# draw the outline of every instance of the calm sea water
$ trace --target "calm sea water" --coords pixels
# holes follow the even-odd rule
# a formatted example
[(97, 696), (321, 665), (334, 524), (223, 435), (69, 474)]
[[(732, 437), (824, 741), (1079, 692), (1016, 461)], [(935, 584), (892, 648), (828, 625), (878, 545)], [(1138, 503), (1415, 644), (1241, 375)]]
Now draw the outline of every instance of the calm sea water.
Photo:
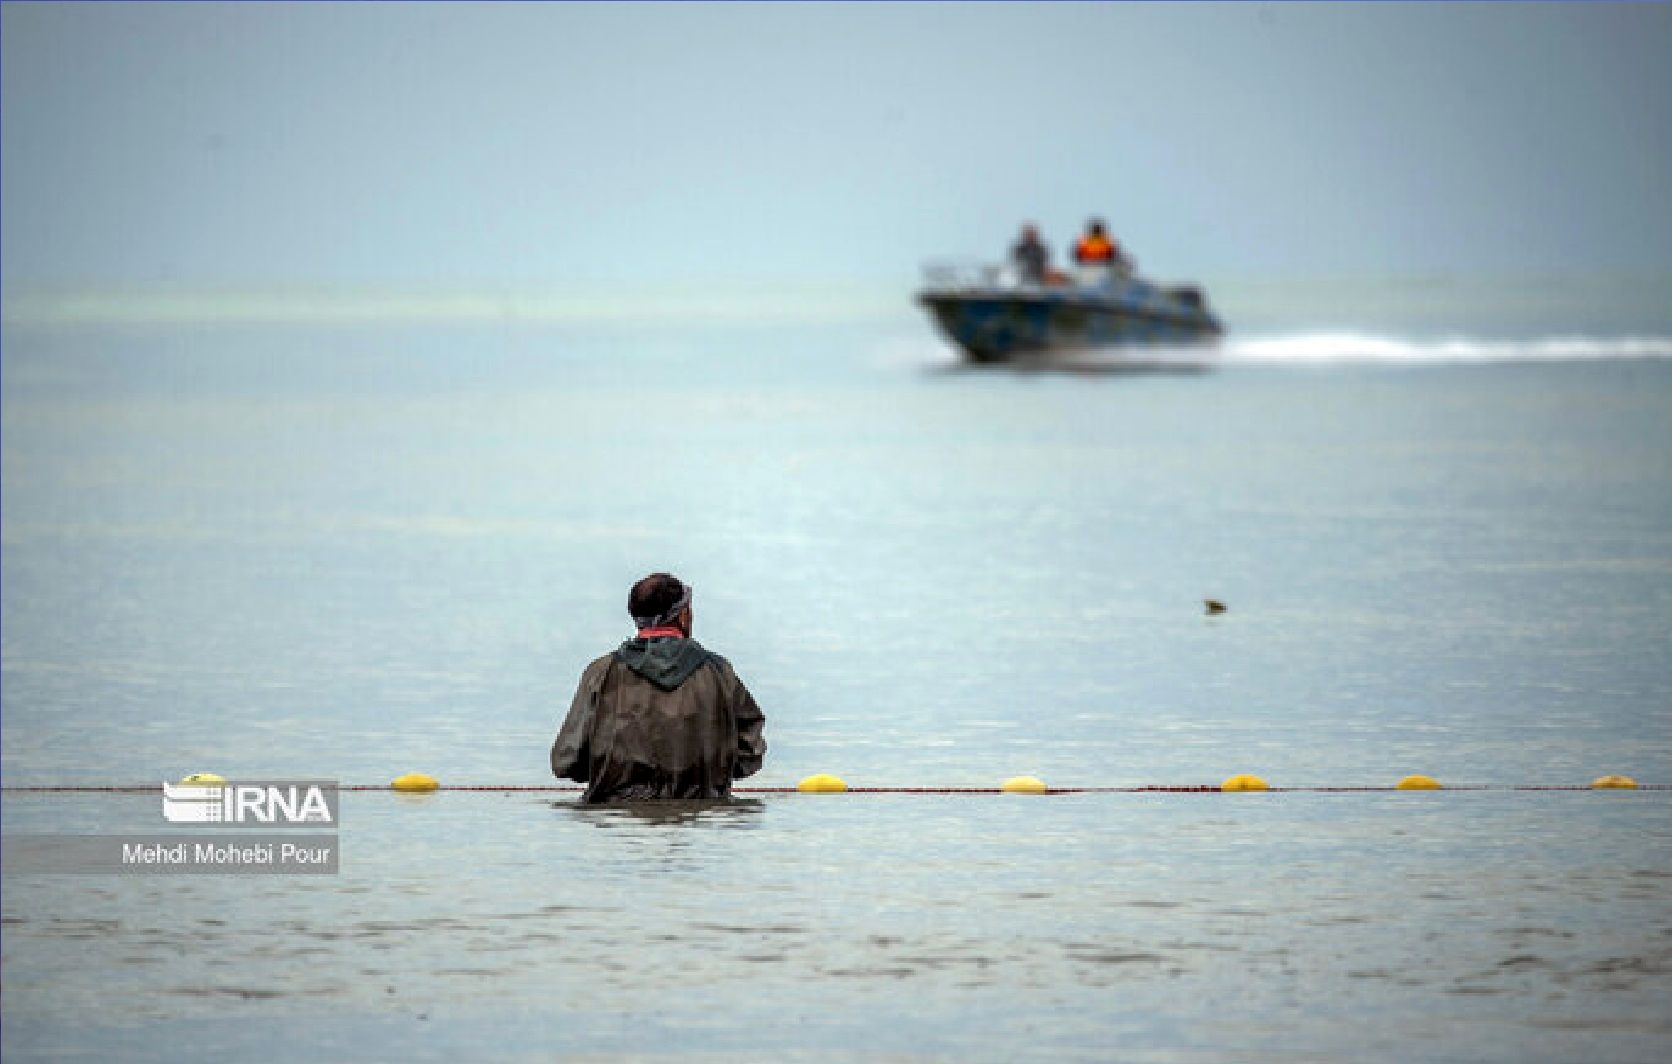
[[(1581, 784), (1607, 772), (1672, 783), (1672, 365), (1665, 341), (1256, 336), (1208, 375), (957, 372), (919, 322), (819, 323), (16, 326), (4, 333), (2, 764), (6, 785), (148, 783), (197, 771), (378, 783), (415, 769), (454, 783), (536, 783), (579, 668), (625, 636), (625, 588), (644, 572), (668, 568), (696, 585), (697, 636), (731, 658), (768, 713), (767, 787), (830, 771), (858, 786), (986, 786), (1024, 772), (1059, 786), (1215, 783), (1237, 771), (1293, 786), (1384, 785), (1417, 771), (1453, 784)], [(769, 796), (742, 809), (649, 813), (580, 811), (564, 795), (351, 795), (344, 801), (344, 872), (330, 879), (6, 877), (4, 1051), (8, 1059), (176, 1059), (185, 1047), (234, 1059), (583, 1059), (1660, 1060), (1672, 1052), (1672, 818), (1665, 793), (1487, 792), (1426, 794)], [(2, 803), (7, 832), (153, 831), (155, 797), (11, 794)]]

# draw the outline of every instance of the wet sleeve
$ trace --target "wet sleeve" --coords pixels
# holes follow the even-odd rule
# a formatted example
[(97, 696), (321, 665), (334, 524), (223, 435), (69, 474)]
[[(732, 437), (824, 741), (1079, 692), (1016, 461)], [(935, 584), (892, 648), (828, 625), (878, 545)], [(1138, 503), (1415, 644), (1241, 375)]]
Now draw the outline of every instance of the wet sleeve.
[(765, 718), (749, 691), (733, 671), (731, 675), (733, 716), (736, 723), (738, 747), (732, 777), (739, 779), (753, 775), (761, 768), (767, 748), (764, 733)]
[(599, 688), (596, 669), (589, 667), (582, 675), (567, 716), (557, 735), (551, 750), (551, 767), (556, 777), (584, 783), (588, 781), (590, 753), (588, 739), (591, 729)]

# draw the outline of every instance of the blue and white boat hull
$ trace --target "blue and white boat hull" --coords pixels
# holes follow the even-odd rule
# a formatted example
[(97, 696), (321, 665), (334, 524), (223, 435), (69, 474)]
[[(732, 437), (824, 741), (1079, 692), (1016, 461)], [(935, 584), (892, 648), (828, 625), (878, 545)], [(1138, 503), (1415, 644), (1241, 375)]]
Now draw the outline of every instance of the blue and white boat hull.
[(1003, 362), (1034, 356), (1112, 348), (1195, 347), (1217, 341), (1224, 331), (1195, 288), (1165, 289), (1134, 279), (1096, 287), (1074, 286), (929, 285), (917, 297), (931, 313), (941, 330), (975, 363)]

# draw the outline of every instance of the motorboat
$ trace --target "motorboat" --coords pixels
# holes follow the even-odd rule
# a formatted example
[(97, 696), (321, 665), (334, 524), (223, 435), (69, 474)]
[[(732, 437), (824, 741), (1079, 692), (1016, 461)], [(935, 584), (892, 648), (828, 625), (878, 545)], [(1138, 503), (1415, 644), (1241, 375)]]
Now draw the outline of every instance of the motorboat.
[(1002, 363), (1098, 353), (1113, 368), (1124, 362), (1154, 362), (1157, 349), (1176, 349), (1199, 364), (1223, 333), (1223, 326), (1209, 308), (1203, 289), (1193, 285), (1161, 286), (1137, 276), (1122, 264), (1077, 267), (1072, 273), (1051, 272), (1042, 283), (1023, 280), (1012, 267), (939, 262), (924, 266), (924, 286), (916, 296), (948, 338), (974, 363)]

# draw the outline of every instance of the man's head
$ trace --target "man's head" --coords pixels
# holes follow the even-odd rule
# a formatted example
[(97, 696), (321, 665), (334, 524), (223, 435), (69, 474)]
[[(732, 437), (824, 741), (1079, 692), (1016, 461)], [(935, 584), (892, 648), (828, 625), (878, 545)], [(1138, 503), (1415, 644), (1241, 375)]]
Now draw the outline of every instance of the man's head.
[(1106, 226), (1102, 219), (1094, 218), (1087, 223), (1087, 230), (1089, 235), (1098, 236), (1106, 236)]
[(629, 592), (628, 611), (640, 629), (671, 626), (680, 628), (688, 637), (691, 630), (691, 589), (677, 578), (668, 573), (654, 573), (638, 581)]

